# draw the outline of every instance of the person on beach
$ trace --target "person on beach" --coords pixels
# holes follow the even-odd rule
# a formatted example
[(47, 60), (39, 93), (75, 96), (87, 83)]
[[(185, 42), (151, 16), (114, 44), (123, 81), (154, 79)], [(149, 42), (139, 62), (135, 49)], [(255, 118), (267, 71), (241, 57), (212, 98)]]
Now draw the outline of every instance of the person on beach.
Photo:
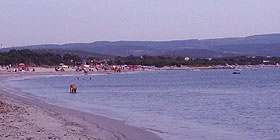
[(84, 69), (83, 69), (85, 74), (89, 73), (87, 72), (89, 71), (87, 71)]
[(76, 93), (77, 91), (77, 86), (75, 84), (71, 84), (70, 87), (70, 93)]

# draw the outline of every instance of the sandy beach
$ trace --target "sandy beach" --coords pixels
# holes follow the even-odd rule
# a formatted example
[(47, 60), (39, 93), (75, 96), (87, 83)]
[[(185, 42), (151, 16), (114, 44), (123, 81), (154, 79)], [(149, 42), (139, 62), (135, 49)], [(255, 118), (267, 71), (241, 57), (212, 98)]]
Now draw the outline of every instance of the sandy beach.
[[(39, 140), (43, 139), (62, 140), (133, 140), (161, 140), (161, 138), (154, 134), (143, 129), (134, 127), (127, 125), (123, 122), (105, 117), (87, 113), (76, 110), (56, 106), (45, 103), (30, 95), (18, 96), (25, 93), (16, 93), (6, 90), (2, 87), (0, 91), (0, 135), (1, 139), (10, 140), (18, 139), (23, 140)], [(51, 74), (61, 74), (50, 71), (40, 70), (33, 73), (29, 72), (17, 73), (11, 73), (1, 72), (0, 79), (14, 77), (12, 76)], [(70, 74), (73, 72), (65, 72), (64, 74)]]

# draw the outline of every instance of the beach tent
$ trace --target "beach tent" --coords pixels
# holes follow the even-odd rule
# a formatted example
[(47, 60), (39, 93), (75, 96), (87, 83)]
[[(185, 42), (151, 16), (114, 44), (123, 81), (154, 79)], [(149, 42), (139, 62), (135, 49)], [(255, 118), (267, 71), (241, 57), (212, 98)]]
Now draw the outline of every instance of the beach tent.
[(18, 66), (20, 68), (25, 68), (25, 64), (23, 63), (19, 63)]
[(20, 71), (29, 69), (24, 65), (26, 64), (23, 63), (19, 63), (18, 66), (18, 70)]

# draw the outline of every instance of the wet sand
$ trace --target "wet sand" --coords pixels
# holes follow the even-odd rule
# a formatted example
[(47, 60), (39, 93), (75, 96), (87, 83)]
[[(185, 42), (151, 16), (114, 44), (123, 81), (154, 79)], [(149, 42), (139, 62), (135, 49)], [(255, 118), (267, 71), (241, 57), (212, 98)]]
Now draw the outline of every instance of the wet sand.
[[(16, 93), (13, 91), (5, 90), (3, 87), (0, 91), (0, 135), (1, 139), (10, 140), (16, 139), (29, 140), (51, 139), (54, 140), (79, 140), (77, 139), (86, 140), (162, 140), (161, 138), (154, 134), (143, 129), (134, 127), (127, 125), (123, 122), (105, 117), (83, 112), (80, 111), (56, 106), (45, 103), (30, 95), (22, 93)], [(28, 74), (2, 74), (0, 76), (0, 83), (2, 78), (8, 78), (11, 76), (30, 75)], [(46, 75), (51, 73), (42, 73)]]

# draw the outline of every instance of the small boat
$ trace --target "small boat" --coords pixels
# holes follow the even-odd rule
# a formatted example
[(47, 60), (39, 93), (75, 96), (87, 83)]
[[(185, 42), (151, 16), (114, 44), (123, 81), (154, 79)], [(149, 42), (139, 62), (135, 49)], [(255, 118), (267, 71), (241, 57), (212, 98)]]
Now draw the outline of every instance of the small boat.
[(234, 72), (231, 74), (241, 74), (241, 72)]
[(240, 70), (236, 70), (231, 74), (241, 74), (241, 71)]

